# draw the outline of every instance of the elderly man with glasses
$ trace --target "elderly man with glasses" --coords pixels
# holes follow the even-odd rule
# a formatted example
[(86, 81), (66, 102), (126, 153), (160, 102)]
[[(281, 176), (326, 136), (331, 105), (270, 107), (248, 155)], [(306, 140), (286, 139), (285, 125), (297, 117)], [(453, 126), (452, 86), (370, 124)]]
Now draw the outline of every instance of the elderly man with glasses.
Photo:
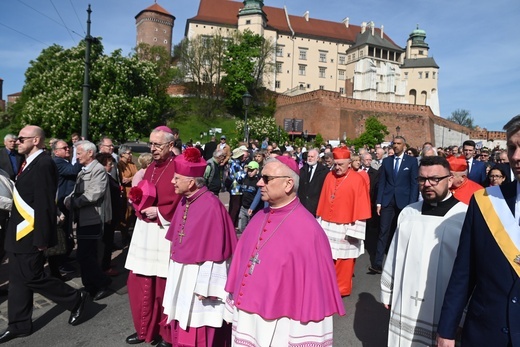
[(171, 346), (171, 332), (168, 326), (161, 323), (165, 318), (161, 305), (163, 300), (170, 255), (170, 242), (165, 237), (176, 207), (181, 197), (175, 193), (175, 187), (170, 183), (176, 172), (172, 150), (175, 138), (171, 129), (165, 126), (159, 126), (150, 133), (149, 146), (154, 161), (146, 168), (143, 180), (129, 192), (129, 197), (135, 206), (138, 219), (133, 232), (125, 266), (130, 271), (128, 279), (128, 294), (135, 328), (136, 332), (125, 339), (128, 344), (149, 343), (160, 336), (159, 347)]
[(319, 346), (332, 345), (333, 333), (333, 317), (335, 313), (344, 314), (344, 309), (336, 284), (330, 249), (327, 239), (313, 215), (306, 210), (297, 196), (299, 180), (299, 170), (295, 160), (284, 155), (268, 160), (262, 172), (262, 177), (257, 184), (261, 191), (262, 200), (270, 205), (256, 214), (250, 222), (239, 240), (228, 275), (226, 290), (230, 294), (226, 304), (227, 309), (226, 321), (233, 323), (232, 340), (233, 345), (248, 346)]
[(319, 223), (328, 237), (334, 261), (338, 286), (341, 296), (350, 296), (352, 289), (352, 281), (354, 270), (355, 260), (364, 253), (364, 244), (366, 228), (366, 220), (371, 218), (371, 209), (369, 193), (369, 183), (360, 173), (351, 169), (351, 155), (347, 147), (338, 147), (333, 150), (335, 162), (334, 170), (327, 175), (323, 185), (316, 213)]

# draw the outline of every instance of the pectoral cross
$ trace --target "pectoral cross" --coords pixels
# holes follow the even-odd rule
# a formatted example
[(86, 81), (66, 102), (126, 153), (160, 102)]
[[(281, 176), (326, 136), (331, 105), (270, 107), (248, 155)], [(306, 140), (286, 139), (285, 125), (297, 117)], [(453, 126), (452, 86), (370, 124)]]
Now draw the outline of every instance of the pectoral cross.
[(258, 253), (256, 253), (254, 257), (250, 258), (251, 265), (249, 271), (249, 275), (252, 275), (255, 267), (255, 265), (260, 264), (260, 261)]
[(415, 305), (417, 308), (417, 303), (418, 301), (423, 302), (426, 300), (423, 298), (419, 298), (418, 293), (418, 291), (416, 291), (416, 295), (415, 297), (413, 296), (409, 297), (415, 301)]
[(183, 243), (182, 242), (182, 239), (185, 235), (184, 231), (182, 229), (179, 233), (179, 244)]

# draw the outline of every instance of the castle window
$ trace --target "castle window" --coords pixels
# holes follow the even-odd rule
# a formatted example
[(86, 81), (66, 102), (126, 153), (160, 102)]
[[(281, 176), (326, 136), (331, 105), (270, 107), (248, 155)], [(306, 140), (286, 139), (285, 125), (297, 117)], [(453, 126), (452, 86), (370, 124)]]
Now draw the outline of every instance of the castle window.
[(425, 72), (425, 78), (428, 79), (429, 77), (429, 72)]
[(423, 50), (419, 50), (419, 55), (423, 55), (424, 53), (424, 51)]
[(319, 78), (323, 78), (327, 77), (325, 76), (326, 74), (326, 68), (324, 67), (319, 67)]
[(250, 25), (251, 24), (251, 20), (246, 20), (246, 25)]
[(301, 65), (300, 63), (299, 68), (299, 75), (304, 76), (306, 75), (306, 65)]
[(345, 91), (343, 87), (340, 87), (339, 89), (339, 93), (343, 95), (345, 94)]
[(165, 44), (168, 44), (168, 41), (166, 39), (162, 42)]
[(319, 62), (325, 63), (326, 61), (327, 63), (327, 53), (323, 51), (320, 51), (319, 54)]
[(276, 62), (276, 73), (282, 73), (282, 63), (280, 62)]
[(361, 50), (359, 52), (359, 57), (363, 57), (364, 56), (364, 52), (365, 51)]
[(155, 28), (155, 31), (158, 32), (158, 28)]
[(339, 58), (339, 63), (340, 65), (344, 65), (346, 61), (345, 57), (344, 55), (340, 55)]
[(275, 88), (278, 89), (282, 86), (281, 85), (280, 81), (275, 81)]
[(405, 79), (408, 79), (408, 72), (404, 72), (404, 75)]
[(154, 42), (157, 42), (157, 38), (155, 36), (153, 39)]
[(299, 54), (299, 59), (302, 60), (307, 60), (307, 49), (300, 49)]
[(163, 30), (163, 33), (166, 34), (168, 32), (165, 30)]
[(319, 88), (320, 90), (324, 90), (324, 88), (325, 90), (324, 85), (320, 85)]
[(417, 73), (419, 74), (419, 79), (422, 79), (423, 73), (421, 72)]
[(433, 72), (432, 74), (432, 78), (435, 79), (436, 77), (436, 72)]
[(276, 49), (276, 56), (279, 57), (283, 57), (283, 46), (277, 46)]
[(339, 80), (345, 80), (345, 70), (338, 70), (338, 76)]
[(305, 88), (304, 84), (300, 84), (299, 87), (300, 90), (305, 90)]

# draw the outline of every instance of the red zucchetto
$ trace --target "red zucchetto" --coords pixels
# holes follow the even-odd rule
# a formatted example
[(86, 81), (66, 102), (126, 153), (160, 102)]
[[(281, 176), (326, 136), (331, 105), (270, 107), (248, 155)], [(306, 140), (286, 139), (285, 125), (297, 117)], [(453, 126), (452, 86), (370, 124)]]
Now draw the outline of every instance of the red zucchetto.
[(332, 150), (333, 155), (334, 159), (350, 159), (351, 155), (350, 151), (345, 147), (337, 147)]
[(450, 156), (451, 157), (447, 157), (447, 161), (449, 162), (451, 171), (460, 172), (466, 171), (467, 169), (467, 163), (465, 157), (461, 156), (460, 157)]

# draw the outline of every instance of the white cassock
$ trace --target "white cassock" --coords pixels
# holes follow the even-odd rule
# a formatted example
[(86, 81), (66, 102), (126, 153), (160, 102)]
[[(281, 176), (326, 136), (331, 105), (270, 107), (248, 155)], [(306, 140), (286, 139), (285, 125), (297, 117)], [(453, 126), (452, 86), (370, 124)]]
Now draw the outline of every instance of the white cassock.
[(458, 202), (443, 216), (421, 215), (423, 200), (412, 204), (403, 209), (398, 218), (397, 228), (384, 265), (381, 280), (381, 303), (391, 305), (388, 342), (388, 346), (431, 346), (435, 344), (437, 328), (445, 292), (448, 284), (457, 252), (460, 234), (468, 205)]

